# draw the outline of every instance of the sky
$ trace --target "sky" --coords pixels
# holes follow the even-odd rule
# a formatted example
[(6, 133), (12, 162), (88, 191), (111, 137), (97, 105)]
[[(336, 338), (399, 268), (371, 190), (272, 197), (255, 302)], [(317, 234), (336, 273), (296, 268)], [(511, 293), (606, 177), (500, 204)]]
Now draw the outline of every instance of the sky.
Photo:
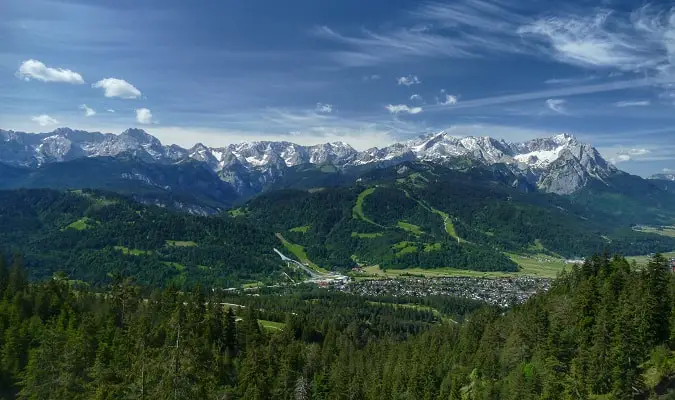
[(617, 0), (553, 2), (546, 0), (458, 0), (433, 2), (398, 0), (265, 0), (188, 2), (183, 0), (4, 0), (0, 1), (0, 128), (43, 133), (59, 127), (118, 133), (129, 127), (141, 127), (164, 142), (190, 147), (199, 141), (212, 147), (253, 140), (287, 140), (306, 145), (341, 140), (361, 150), (444, 130), (458, 136), (476, 135), (518, 141), (565, 132), (593, 145), (621, 169), (644, 176), (675, 170), (675, 9), (671, 3)]

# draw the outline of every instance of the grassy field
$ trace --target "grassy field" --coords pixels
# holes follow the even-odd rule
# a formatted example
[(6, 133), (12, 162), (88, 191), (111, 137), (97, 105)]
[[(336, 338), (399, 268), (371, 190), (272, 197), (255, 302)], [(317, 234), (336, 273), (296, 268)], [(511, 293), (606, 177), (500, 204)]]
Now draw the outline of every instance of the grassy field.
[(306, 226), (302, 226), (291, 228), (290, 231), (291, 232), (305, 233), (312, 227), (309, 225), (304, 225)]
[(359, 194), (357, 198), (355, 206), (353, 208), (353, 218), (362, 220), (378, 226), (381, 226), (370, 219), (366, 217), (363, 211), (363, 202), (365, 198), (375, 192), (376, 188), (368, 188)]
[(675, 237), (675, 227), (671, 226), (655, 227), (644, 226), (639, 228), (634, 228), (634, 230), (640, 232), (657, 234), (670, 237)]
[(319, 266), (315, 264), (309, 259), (303, 246), (296, 244), (292, 243), (287, 240), (278, 232), (276, 235), (282, 243), (286, 249), (290, 252), (302, 263), (307, 265), (314, 270), (321, 273), (326, 273), (327, 271)]
[(245, 208), (241, 207), (239, 208), (232, 209), (228, 211), (228, 214), (233, 217), (244, 216), (248, 214), (248, 212)]
[(419, 226), (403, 221), (398, 221), (397, 226), (402, 229), (412, 233), (417, 236), (420, 236), (423, 232)]
[(443, 219), (446, 232), (452, 237), (457, 239), (460, 240), (460, 239), (456, 232), (453, 224), (451, 219), (448, 214), (435, 208), (431, 207), (431, 211), (436, 214), (440, 216)]
[[(634, 261), (639, 265), (646, 265), (651, 258), (652, 257), (648, 255), (645, 255), (641, 256), (632, 256), (626, 257), (630, 262)], [(664, 257), (669, 258), (675, 258), (675, 250), (674, 252), (664, 253), (663, 254)]]
[(166, 242), (167, 246), (182, 247), (197, 247), (198, 245), (196, 242), (192, 241), (184, 241), (166, 240)]
[(83, 218), (73, 222), (65, 227), (64, 230), (67, 229), (72, 229), (80, 231), (89, 229), (93, 227), (96, 222), (93, 220), (87, 217), (83, 217)]
[(376, 233), (363, 233), (353, 232), (352, 231), (351, 236), (354, 237), (365, 239), (370, 239), (378, 237), (380, 237), (384, 234), (378, 232)]
[(544, 255), (520, 255), (510, 254), (509, 257), (520, 266), (520, 271), (514, 273), (506, 272), (487, 272), (457, 269), (453, 268), (445, 268), (425, 269), (419, 268), (399, 269), (390, 269), (385, 272), (377, 266), (371, 266), (363, 268), (363, 274), (359, 275), (355, 275), (355, 279), (361, 279), (394, 278), (409, 275), (422, 276), (430, 278), (449, 277), (467, 277), (490, 278), (500, 278), (518, 276), (529, 276), (547, 278), (555, 278), (559, 273), (565, 269), (570, 269), (572, 265), (566, 264), (564, 260)]
[(152, 253), (151, 251), (147, 251), (138, 249), (129, 249), (128, 247), (122, 246), (114, 246), (114, 249), (121, 251), (123, 254), (128, 255), (138, 256), (143, 255), (147, 255)]
[(174, 262), (163, 261), (162, 264), (163, 264), (176, 269), (178, 271), (183, 271), (185, 270), (185, 266), (182, 264)]
[(265, 320), (260, 320), (258, 321), (261, 327), (267, 330), (271, 330), (278, 331), (285, 329), (285, 325), (286, 324), (277, 322)]
[(442, 243), (429, 243), (427, 244), (425, 244), (424, 251), (426, 252), (437, 251), (441, 250)]
[(264, 286), (264, 283), (262, 282), (250, 282), (242, 285), (242, 288), (247, 289), (256, 288)]

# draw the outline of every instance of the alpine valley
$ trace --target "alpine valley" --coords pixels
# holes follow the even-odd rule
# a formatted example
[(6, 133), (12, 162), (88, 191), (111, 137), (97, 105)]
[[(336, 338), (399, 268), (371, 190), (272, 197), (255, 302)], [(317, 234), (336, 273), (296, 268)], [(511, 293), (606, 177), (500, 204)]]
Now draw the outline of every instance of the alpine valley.
[(179, 283), (187, 286), (198, 283), (221, 287), (250, 282), (273, 283), (297, 273), (271, 250), (278, 248), (319, 274), (377, 265), (383, 270), (447, 268), (485, 273), (530, 273), (522, 269), (533, 259), (542, 257), (561, 262), (604, 251), (638, 255), (675, 250), (675, 238), (668, 227), (675, 224), (675, 194), (668, 176), (645, 179), (622, 172), (602, 158), (596, 149), (566, 134), (516, 144), (487, 137), (456, 138), (444, 132), (385, 147), (358, 151), (342, 142), (303, 146), (287, 142), (250, 142), (215, 148), (197, 144), (189, 149), (164, 144), (141, 129), (129, 129), (118, 135), (62, 129), (36, 134), (0, 130), (0, 189), (4, 189), (0, 211), (0, 252), (22, 252), (36, 277), (45, 277), (67, 268), (73, 278), (96, 283), (107, 282), (112, 271), (124, 270), (147, 284)]

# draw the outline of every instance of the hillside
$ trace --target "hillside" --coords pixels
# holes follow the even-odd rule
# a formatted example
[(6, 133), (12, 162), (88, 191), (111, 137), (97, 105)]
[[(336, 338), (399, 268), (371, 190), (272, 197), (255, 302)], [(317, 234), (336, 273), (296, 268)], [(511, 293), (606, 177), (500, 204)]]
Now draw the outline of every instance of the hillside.
[(24, 254), (30, 277), (36, 279), (50, 278), (57, 271), (66, 272), (72, 279), (97, 284), (108, 282), (111, 275), (133, 276), (140, 284), (162, 286), (173, 282), (181, 286), (190, 286), (198, 282), (209, 287), (228, 287), (248, 282), (272, 282), (280, 279), (279, 273), (283, 265), (271, 249), (280, 246), (272, 231), (240, 221), (227, 218), (204, 217), (172, 212), (162, 208), (142, 205), (117, 195), (88, 191), (59, 192), (47, 190), (20, 190), (16, 191), (0, 191), (0, 251), (9, 254), (19, 251)]
[(493, 170), (482, 168), (459, 171), (434, 164), (407, 163), (398, 166), (375, 170), (361, 175), (356, 185), (305, 191), (295, 190), (281, 190), (260, 195), (230, 213), (238, 218), (269, 226), (291, 242), (304, 247), (310, 260), (324, 267), (352, 267), (358, 263), (396, 269), (416, 267), (429, 268), (446, 267), (484, 271), (514, 271), (518, 269), (507, 254), (545, 254), (556, 257), (575, 258), (606, 249), (628, 255), (646, 254), (675, 249), (675, 241), (672, 237), (636, 232), (631, 229), (636, 214), (617, 216), (614, 209), (602, 210), (562, 196), (528, 192), (504, 183), (504, 176)]
[(482, 307), (470, 300), (443, 297), (415, 303), (402, 303), (413, 299), (367, 298), (305, 288), (259, 296), (167, 290), (154, 293), (150, 299), (140, 296), (140, 289), (117, 279), (104, 297), (81, 288), (74, 290), (60, 277), (43, 284), (25, 285), (20, 262), (13, 261), (8, 271), (0, 258), (0, 352), (0, 396), (8, 398), (65, 399), (112, 398), (287, 399), (496, 399), (519, 400), (554, 399), (672, 399), (675, 392), (675, 276), (667, 272), (664, 258), (654, 258), (644, 270), (634, 272), (623, 258), (595, 257), (558, 279), (548, 293), (539, 294), (512, 310)]

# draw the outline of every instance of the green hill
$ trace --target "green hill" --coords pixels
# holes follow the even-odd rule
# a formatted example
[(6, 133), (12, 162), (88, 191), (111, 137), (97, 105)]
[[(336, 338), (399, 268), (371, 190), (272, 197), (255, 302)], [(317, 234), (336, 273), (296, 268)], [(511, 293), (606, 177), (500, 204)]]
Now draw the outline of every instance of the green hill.
[(97, 284), (107, 282), (111, 274), (133, 275), (139, 283), (162, 286), (173, 282), (185, 287), (198, 283), (210, 287), (228, 287), (251, 281), (276, 282), (283, 265), (271, 249), (280, 245), (273, 232), (250, 224), (246, 221), (217, 217), (201, 217), (138, 204), (121, 196), (89, 191), (58, 192), (49, 190), (19, 190), (15, 191), (0, 191), (0, 251), (9, 254), (16, 251), (24, 253), (31, 277), (38, 279), (50, 277), (56, 271), (64, 271), (72, 278)]

